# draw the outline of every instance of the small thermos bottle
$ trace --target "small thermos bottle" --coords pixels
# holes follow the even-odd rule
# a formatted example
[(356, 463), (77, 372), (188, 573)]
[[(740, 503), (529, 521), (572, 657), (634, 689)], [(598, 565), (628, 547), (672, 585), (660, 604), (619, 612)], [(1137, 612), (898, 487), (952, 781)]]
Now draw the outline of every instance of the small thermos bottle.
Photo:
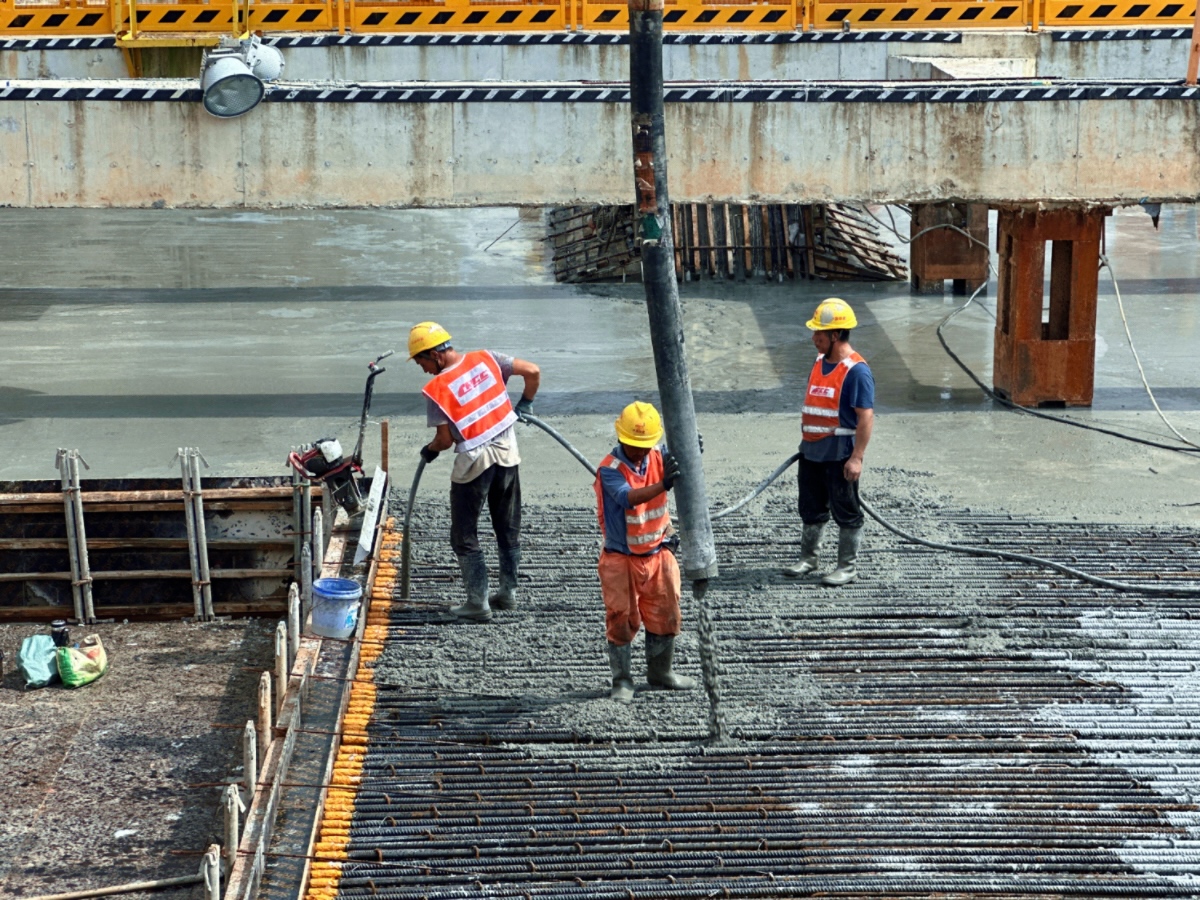
[(65, 647), (69, 646), (70, 638), (66, 620), (58, 619), (51, 622), (51, 633), (52, 639), (56, 647)]

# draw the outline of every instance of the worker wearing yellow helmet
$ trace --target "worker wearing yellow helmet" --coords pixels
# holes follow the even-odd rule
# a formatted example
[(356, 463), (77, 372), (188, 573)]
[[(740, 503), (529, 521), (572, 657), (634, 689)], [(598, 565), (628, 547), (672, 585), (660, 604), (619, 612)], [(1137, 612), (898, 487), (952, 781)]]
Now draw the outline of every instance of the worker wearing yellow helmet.
[(678, 460), (658, 449), (664, 433), (661, 417), (653, 405), (636, 401), (625, 408), (615, 423), (618, 444), (600, 463), (594, 485), (603, 540), (598, 570), (606, 613), (606, 628), (612, 683), (610, 698), (627, 704), (633, 700), (632, 642), (644, 622), (647, 679), (651, 686), (675, 690), (694, 689), (696, 679), (673, 672), (674, 641), (681, 628), (680, 592), (681, 580), (678, 564), (666, 541), (671, 534), (667, 494), (680, 476)]
[[(456, 453), (451, 475), (451, 545), (460, 565), (467, 596), (466, 602), (449, 610), (455, 617), (478, 622), (491, 621), (493, 609), (508, 610), (515, 606), (520, 553), (521, 504), (518, 450), (514, 424), (532, 411), (533, 400), (540, 384), (540, 368), (534, 363), (487, 350), (460, 352), (453, 348), (450, 334), (436, 322), (422, 322), (410, 329), (409, 356), (431, 378), (422, 391), (427, 399), (427, 424), (437, 430), (432, 441), (419, 450), (424, 464), (432, 463), (442, 451), (454, 446)], [(487, 566), (478, 536), (478, 520), (486, 500), (499, 550), (500, 590), (489, 596)], [(513, 374), (523, 377), (523, 394), (514, 408), (508, 396), (506, 383)]]
[(840, 298), (829, 298), (820, 303), (807, 324), (819, 354), (810, 373), (803, 406), (799, 474), (799, 513), (803, 522), (800, 562), (783, 570), (785, 575), (801, 577), (818, 570), (818, 550), (823, 529), (831, 515), (839, 527), (837, 567), (821, 579), (825, 585), (840, 586), (856, 579), (863, 517), (857, 494), (864, 456), (874, 424), (874, 380), (868, 365), (849, 343), (850, 332), (858, 323), (851, 306)]

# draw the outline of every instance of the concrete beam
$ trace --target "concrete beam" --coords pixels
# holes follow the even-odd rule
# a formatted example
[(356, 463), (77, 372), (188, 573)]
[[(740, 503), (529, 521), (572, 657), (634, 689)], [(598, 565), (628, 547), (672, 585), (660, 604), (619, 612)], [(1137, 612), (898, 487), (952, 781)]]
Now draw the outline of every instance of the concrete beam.
[[(704, 80), (840, 80), (873, 81), (933, 78), (1037, 76), (1076, 79), (1156, 79), (1184, 75), (1191, 41), (1191, 23), (1186, 27), (1067, 32), (1048, 29), (1035, 34), (1021, 31), (912, 32), (882, 31), (713, 34), (668, 32), (664, 37), (664, 77), (669, 81)], [(344, 36), (316, 33), (267, 35), (267, 40), (284, 50), (289, 80), (322, 82), (393, 81), (616, 81), (628, 77), (628, 47), (624, 33), (551, 32), (538, 34), (361, 34)], [(36, 38), (0, 40), (0, 79), (127, 78), (127, 65), (113, 38)], [(144, 73), (149, 77), (179, 77), (198, 69), (200, 50), (188, 52), (143, 51)], [(980, 71), (983, 60), (991, 60), (1008, 70)], [(953, 59), (975, 60), (974, 77)], [(944, 76), (931, 75), (931, 66), (954, 72)]]
[[(624, 84), (391, 84), (342, 86), (283, 85), (260, 107), (238, 120), (216, 120), (204, 112), (189, 81), (55, 82), (0, 83), (0, 204), (23, 207), (425, 207), (628, 202), (632, 194), (627, 90)], [(1200, 90), (1175, 83), (1099, 85), (1019, 83), (862, 84), (671, 84), (666, 112), (673, 198), (681, 202), (730, 201), (782, 202), (967, 200), (999, 205), (1035, 202), (1126, 204), (1144, 199), (1191, 202), (1200, 197)]]

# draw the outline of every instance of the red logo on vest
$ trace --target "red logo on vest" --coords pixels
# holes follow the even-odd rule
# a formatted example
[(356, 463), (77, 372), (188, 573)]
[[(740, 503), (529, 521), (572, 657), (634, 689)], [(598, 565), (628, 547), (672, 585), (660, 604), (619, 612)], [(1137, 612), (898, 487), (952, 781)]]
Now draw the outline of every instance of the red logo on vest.
[(458, 387), (457, 395), (460, 399), (473, 390), (489, 380), (490, 374), (486, 369), (477, 373)]

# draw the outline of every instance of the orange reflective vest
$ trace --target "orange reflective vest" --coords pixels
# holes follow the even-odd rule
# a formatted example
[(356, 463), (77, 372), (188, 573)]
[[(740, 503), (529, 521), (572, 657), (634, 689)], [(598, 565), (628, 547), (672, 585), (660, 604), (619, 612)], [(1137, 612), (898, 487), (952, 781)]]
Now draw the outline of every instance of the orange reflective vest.
[(843, 383), (849, 371), (856, 365), (866, 361), (855, 351), (837, 364), (829, 374), (824, 374), (822, 364), (823, 356), (818, 356), (809, 378), (802, 417), (802, 436), (804, 441), (817, 441), (830, 436), (854, 436), (856, 429), (840, 427), (840, 398)]
[[(669, 523), (669, 494), (665, 492), (651, 500), (633, 507), (625, 511), (626, 544), (633, 555), (649, 555), (658, 549), (666, 533)], [(654, 448), (647, 457), (645, 472), (641, 475), (610, 453), (600, 463), (600, 468), (613, 468), (621, 473), (632, 490), (661, 482), (663, 475), (662, 453)], [(605, 497), (602, 483), (598, 474), (594, 482), (598, 505), (598, 516), (601, 533), (605, 531), (604, 501)]]
[(456, 444), (456, 452), (462, 453), (483, 445), (518, 421), (512, 407), (499, 365), (489, 351), (467, 352), (459, 362), (439, 373), (423, 389), (423, 393), (441, 409), (454, 425), (463, 439)]

